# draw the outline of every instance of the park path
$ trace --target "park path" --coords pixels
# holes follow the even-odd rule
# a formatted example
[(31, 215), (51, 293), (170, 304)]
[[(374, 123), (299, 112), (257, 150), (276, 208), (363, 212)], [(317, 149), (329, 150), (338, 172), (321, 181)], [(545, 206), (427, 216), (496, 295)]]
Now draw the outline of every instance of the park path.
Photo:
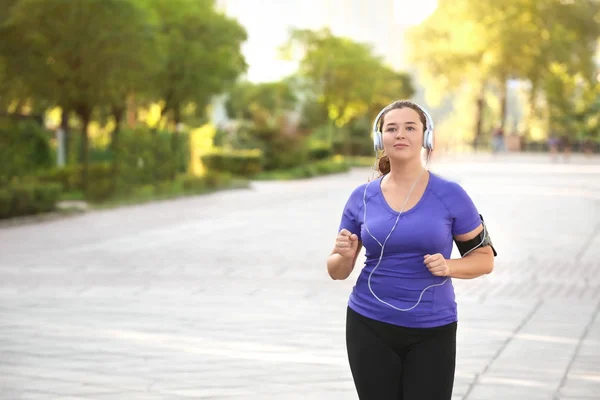
[[(292, 182), (257, 182), (249, 189), (93, 212), (58, 220), (0, 229), (0, 400), (149, 399), (313, 399), (356, 399), (346, 359), (344, 336), (345, 305), (357, 271), (347, 281), (330, 281), (324, 264), (334, 240), (342, 207), (352, 189), (369, 177), (369, 170), (355, 169), (348, 173)], [(469, 192), (485, 217), (498, 252), (494, 274), (470, 281), (455, 281), (459, 306), (458, 360), (454, 398), (466, 400), (535, 400), (600, 399), (600, 164), (585, 160), (568, 164), (511, 155), (505, 158), (446, 158), (433, 165), (432, 170), (460, 182)]]

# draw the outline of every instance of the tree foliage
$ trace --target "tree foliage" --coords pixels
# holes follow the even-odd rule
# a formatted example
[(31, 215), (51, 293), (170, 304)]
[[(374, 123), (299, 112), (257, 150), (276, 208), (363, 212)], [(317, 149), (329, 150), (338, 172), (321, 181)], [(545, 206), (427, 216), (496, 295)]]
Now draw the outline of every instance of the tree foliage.
[(381, 57), (375, 54), (371, 46), (367, 44), (356, 42), (350, 39), (333, 35), (327, 28), (318, 31), (304, 30), (293, 30), (283, 51), (289, 53), (301, 52), (299, 75), (306, 81), (308, 87), (329, 112), (329, 116), (337, 125), (342, 126), (359, 113), (364, 113), (374, 101), (380, 104), (387, 103), (392, 99), (412, 96), (414, 90), (407, 75), (397, 73), (385, 65)]
[(593, 58), (600, 33), (600, 3), (591, 0), (571, 1), (545, 0), (508, 0), (500, 2), (493, 0), (441, 0), (435, 12), (411, 33), (409, 38), (411, 59), (424, 73), (428, 85), (434, 93), (453, 93), (467, 85), (474, 87), (475, 102), (483, 102), (486, 89), (495, 92), (499, 98), (500, 108), (498, 124), (503, 125), (506, 118), (507, 80), (529, 81), (530, 91), (529, 102), (530, 116), (535, 114), (538, 94), (542, 94), (551, 108), (568, 110), (553, 90), (563, 90), (563, 101), (569, 97), (565, 86), (557, 85), (557, 72), (564, 79), (565, 75), (587, 82), (597, 73)]
[(154, 61), (160, 65), (160, 71), (154, 82), (157, 97), (163, 101), (162, 114), (168, 114), (175, 123), (181, 122), (183, 109), (191, 104), (198, 110), (203, 110), (212, 96), (223, 91), (232, 85), (240, 74), (246, 70), (247, 66), (240, 47), (247, 37), (245, 29), (236, 21), (215, 10), (214, 1), (202, 0), (191, 2), (187, 0), (148, 0), (161, 17), (160, 39), (161, 50)]
[(0, 17), (0, 86), (3, 90), (0, 104), (5, 110), (10, 104), (12, 110), (37, 109), (41, 111), (54, 106), (62, 107), (64, 113), (75, 112), (83, 135), (80, 160), (84, 165), (83, 174), (87, 174), (88, 152), (87, 126), (100, 109), (103, 115), (113, 115), (118, 126), (130, 96), (135, 96), (138, 103), (162, 102), (161, 115), (177, 124), (182, 121), (183, 109), (202, 116), (211, 97), (227, 88), (246, 67), (240, 46), (246, 38), (245, 30), (236, 21), (226, 17), (216, 10), (214, 0), (200, 0), (192, 2), (184, 0), (0, 0), (1, 10), (6, 11)]
[(290, 80), (283, 80), (274, 82), (254, 83), (246, 81), (239, 82), (228, 91), (228, 98), (226, 102), (226, 107), (228, 115), (234, 118), (257, 122), (260, 120), (264, 120), (276, 118), (279, 113), (295, 110), (298, 102), (298, 95), (293, 84)]
[(143, 7), (137, 1), (109, 0), (75, 0), (67, 2), (59, 2), (40, 0), (20, 0), (12, 8), (0, 31), (4, 39), (2, 48), (8, 76), (16, 76), (25, 88), (24, 94), (33, 101), (56, 104), (77, 114), (81, 121), (83, 138), (81, 151), (84, 179), (87, 172), (88, 152), (87, 129), (95, 107), (107, 104), (121, 86), (127, 87), (133, 70), (148, 71), (145, 56), (146, 42), (152, 38), (154, 28)]
[[(305, 110), (318, 120), (319, 116), (326, 117), (333, 126), (341, 128), (356, 120), (377, 112), (382, 107), (397, 99), (411, 97), (415, 92), (408, 74), (397, 72), (386, 66), (382, 58), (376, 54), (370, 45), (353, 41), (347, 38), (335, 36), (328, 28), (316, 31), (308, 30), (292, 30), (288, 41), (282, 50), (288, 57), (293, 54), (300, 54), (298, 74), (304, 85), (307, 92), (305, 96), (308, 101)], [(334, 138), (331, 130), (330, 141)]]

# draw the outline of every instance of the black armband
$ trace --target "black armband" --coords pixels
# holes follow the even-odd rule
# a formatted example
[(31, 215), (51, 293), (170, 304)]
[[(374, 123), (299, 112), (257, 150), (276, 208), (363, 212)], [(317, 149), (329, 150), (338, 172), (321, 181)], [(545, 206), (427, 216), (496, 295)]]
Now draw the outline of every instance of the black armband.
[(494, 256), (497, 256), (497, 253), (493, 245), (483, 218), (480, 213), (481, 224), (482, 222), (483, 230), (476, 237), (467, 241), (455, 241), (458, 249), (461, 255), (462, 256), (478, 248), (489, 246), (491, 247), (493, 252)]

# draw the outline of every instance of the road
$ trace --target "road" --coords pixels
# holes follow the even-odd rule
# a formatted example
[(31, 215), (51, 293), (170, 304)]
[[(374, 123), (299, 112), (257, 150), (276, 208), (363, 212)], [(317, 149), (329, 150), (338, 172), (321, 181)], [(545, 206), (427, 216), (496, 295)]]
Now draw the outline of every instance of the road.
[[(342, 207), (352, 189), (369, 177), (368, 169), (355, 169), (348, 173), (292, 182), (256, 182), (253, 188), (94, 212), (63, 219), (0, 229), (0, 400), (219, 399), (228, 400), (309, 399), (356, 399), (345, 354), (344, 325), (346, 301), (359, 269), (346, 281), (331, 281), (326, 274), (325, 259), (333, 245)], [(565, 163), (511, 156), (504, 159), (447, 158), (433, 164), (431, 170), (461, 183), (472, 196), (486, 220), (499, 255), (493, 274), (473, 280), (455, 281), (459, 310), (458, 355), (454, 399), (474, 400), (600, 399), (600, 163), (586, 161)]]

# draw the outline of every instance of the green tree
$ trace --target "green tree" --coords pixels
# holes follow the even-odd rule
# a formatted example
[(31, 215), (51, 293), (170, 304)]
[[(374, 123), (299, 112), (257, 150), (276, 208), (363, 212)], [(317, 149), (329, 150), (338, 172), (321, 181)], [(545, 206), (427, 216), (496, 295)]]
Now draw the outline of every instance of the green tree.
[(576, 122), (588, 119), (586, 110), (593, 109), (599, 95), (597, 75), (598, 71), (593, 58), (598, 48), (600, 33), (600, 3), (586, 0), (556, 4), (548, 0), (540, 3), (541, 12), (537, 15), (538, 25), (543, 28), (531, 68), (526, 75), (531, 83), (528, 108), (528, 121), (538, 117), (538, 98), (542, 95), (549, 130), (565, 133), (573, 137), (579, 132), (585, 132), (586, 122)]
[(189, 110), (191, 115), (205, 116), (204, 112), (212, 97), (228, 89), (247, 67), (240, 47), (247, 38), (246, 30), (236, 21), (217, 11), (213, 0), (200, 0), (191, 2), (187, 0), (149, 0), (154, 8), (161, 17), (160, 41), (161, 51), (156, 60), (161, 70), (153, 81), (153, 85), (157, 99), (161, 101), (161, 116), (174, 131), (172, 142), (173, 154), (177, 158), (177, 147), (180, 124), (183, 120), (185, 110)]
[(571, 75), (565, 65), (553, 64), (543, 82), (542, 86), (547, 104), (547, 121), (549, 129), (555, 134), (581, 140), (598, 137), (598, 129), (600, 125), (599, 113), (600, 109), (600, 83), (595, 79), (584, 79), (581, 74)]
[(228, 115), (233, 118), (242, 119), (250, 121), (258, 121), (266, 119), (272, 119), (278, 116), (283, 112), (294, 110), (298, 101), (298, 96), (290, 80), (282, 80), (274, 82), (255, 83), (244, 81), (238, 83), (228, 91), (228, 98), (226, 102), (226, 107)]
[[(16, 84), (15, 80), (8, 79), (5, 62), (6, 64), (5, 56), (7, 55), (0, 52), (0, 116), (6, 113), (8, 108), (11, 103), (17, 96), (15, 93)], [(0, 18), (0, 27), (3, 26), (14, 5), (19, 0), (0, 0)], [(2, 41), (2, 37), (0, 33), (0, 42)]]
[(395, 72), (386, 67), (381, 57), (375, 54), (370, 45), (353, 41), (347, 38), (334, 36), (328, 28), (317, 31), (305, 30), (292, 30), (288, 43), (281, 50), (288, 58), (293, 54), (301, 53), (299, 75), (306, 84), (308, 92), (307, 98), (316, 100), (327, 114), (331, 128), (330, 143), (334, 142), (334, 131), (336, 127), (343, 127), (355, 119), (363, 116), (374, 109), (395, 99), (412, 96), (414, 91), (407, 75)]
[(161, 38), (162, 52), (156, 60), (160, 65), (160, 72), (155, 80), (156, 94), (162, 101), (161, 115), (165, 116), (175, 125), (181, 122), (184, 109), (191, 104), (195, 110), (203, 110), (209, 103), (212, 96), (220, 93), (233, 85), (238, 76), (246, 70), (247, 66), (240, 47), (247, 38), (246, 30), (236, 21), (217, 11), (213, 0), (202, 0), (191, 2), (184, 0), (152, 0), (153, 5), (161, 17)]
[(152, 37), (155, 28), (142, 0), (77, 0), (67, 1), (19, 0), (10, 10), (9, 15), (0, 29), (0, 34), (4, 39), (0, 45), (0, 52), (5, 55), (7, 76), (26, 83), (24, 94), (36, 101), (60, 105), (63, 110), (75, 112), (81, 123), (82, 136), (80, 158), (83, 165), (82, 180), (87, 183), (88, 158), (88, 128), (94, 109), (98, 106), (112, 103), (117, 92), (116, 88), (128, 82), (130, 76), (126, 71), (137, 70), (140, 75), (145, 69), (148, 56), (146, 42)]
[(520, 11), (516, 5), (517, 0), (505, 2), (462, 0), (450, 1), (442, 0), (433, 14), (409, 33), (410, 58), (422, 71), (435, 103), (448, 94), (453, 93), (467, 85), (474, 102), (474, 128), (475, 146), (482, 136), (485, 104), (485, 93), (491, 84), (495, 84), (499, 89), (502, 106), (500, 125), (504, 124), (506, 93), (506, 81), (519, 75), (519, 70), (522, 66), (516, 56), (519, 52), (518, 45), (521, 41), (511, 41), (517, 33), (506, 28), (513, 26), (518, 26)]
[(476, 105), (475, 120), (475, 144), (481, 135), (484, 111), (486, 90), (494, 90), (498, 95), (500, 107), (499, 125), (504, 125), (506, 119), (507, 79), (527, 80), (531, 83), (530, 108), (534, 108), (535, 98), (546, 76), (550, 76), (554, 64), (566, 65), (570, 75), (590, 70), (594, 41), (598, 36), (599, 25), (598, 20), (599, 3), (589, 0), (574, 2), (561, 2), (554, 0), (508, 0), (500, 2), (492, 0), (441, 0), (436, 11), (410, 34), (412, 59), (424, 72), (433, 91), (441, 94), (445, 91), (454, 92), (467, 86), (471, 86)]

